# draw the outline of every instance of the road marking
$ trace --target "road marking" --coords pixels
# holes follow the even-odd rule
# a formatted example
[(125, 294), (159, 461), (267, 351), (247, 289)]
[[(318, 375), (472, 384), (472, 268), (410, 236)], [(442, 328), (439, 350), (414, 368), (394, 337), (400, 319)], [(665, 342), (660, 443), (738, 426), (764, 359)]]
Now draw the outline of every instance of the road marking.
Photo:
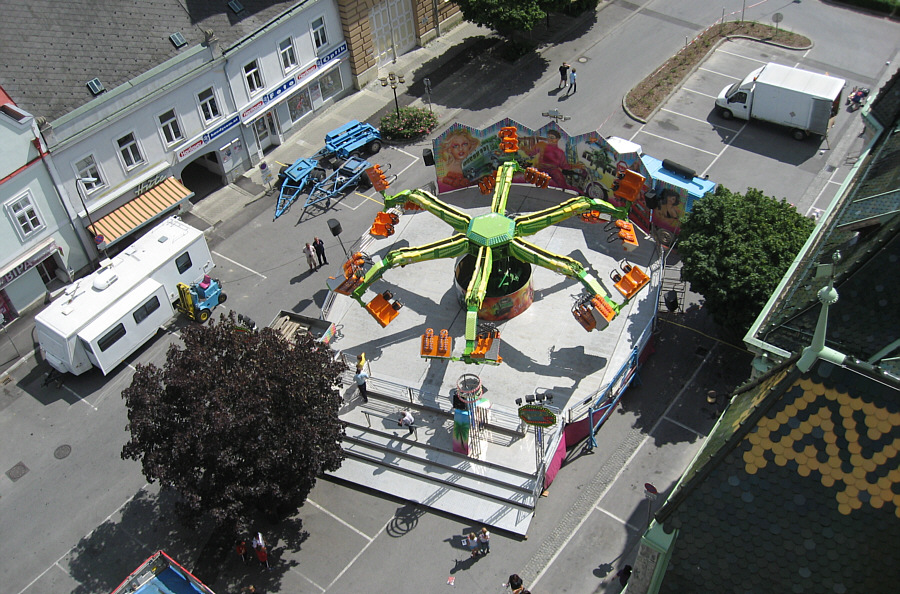
[(664, 417), (668, 421), (694, 434), (703, 439), (704, 439), (708, 436), (672, 418)]
[(688, 88), (683, 87), (682, 90), (714, 100), (717, 99), (717, 96), (712, 95), (695, 90)]
[(264, 280), (267, 280), (267, 277), (260, 273), (221, 254), (215, 251), (210, 252), (225, 260), (230, 262), (235, 265), (240, 267), (260, 277)]
[[(694, 381), (698, 373), (705, 365), (716, 350), (717, 344), (713, 344), (706, 356), (663, 413), (635, 450), (629, 457), (606, 488), (599, 495), (591, 509), (597, 506), (610, 489), (618, 480), (644, 446), (655, 434), (659, 426), (672, 409), (679, 401), (683, 394)], [(532, 582), (532, 589), (553, 564), (571, 540), (575, 537), (590, 515), (586, 513), (562, 543)]]
[(817, 203), (821, 197), (829, 183), (834, 183), (841, 186), (843, 182), (834, 182), (833, 179), (838, 172), (840, 168), (836, 167), (829, 177), (829, 178), (822, 188), (816, 196), (806, 213), (806, 216), (808, 216), (815, 210), (819, 210), (821, 215), (822, 209), (815, 208)]
[(326, 591), (332, 587), (342, 576), (371, 545), (378, 536), (380, 536), (395, 518), (391, 517), (382, 527), (378, 532), (350, 561), (345, 567), (332, 581), (325, 589), (324, 591)]
[(324, 513), (364, 538), (370, 543), (373, 539), (364, 533), (342, 519), (328, 510), (316, 503), (310, 499), (305, 500)]
[(326, 590), (311, 579), (298, 570), (293, 567), (289, 567), (289, 570), (295, 573), (307, 581), (320, 591), (324, 592)]
[(714, 156), (718, 155), (713, 152), (708, 151), (683, 143), (673, 140), (669, 138), (648, 132), (646, 130), (642, 130), (642, 133), (682, 146), (704, 153)]
[(768, 63), (767, 61), (760, 60), (746, 56), (741, 54), (730, 52), (726, 50), (719, 48), (716, 53), (720, 52), (725, 54), (747, 60), (755, 62), (764, 65)]
[(743, 79), (734, 76), (717, 71), (701, 67), (697, 69), (703, 71), (719, 76), (736, 80), (741, 80)]
[(82, 402), (90, 407), (96, 411), (99, 409), (89, 402), (86, 398), (81, 396), (65, 384), (64, 383), (60, 386), (73, 395), (77, 398)]
[(701, 172), (701, 176), (706, 176), (711, 168), (717, 161), (721, 156), (732, 144), (741, 133), (746, 129), (747, 123), (745, 123), (725, 145), (719, 153), (705, 169)]
[(630, 529), (636, 532), (639, 532), (643, 529), (630, 524), (624, 520), (616, 516), (598, 505), (594, 508)]
[(664, 108), (660, 110), (674, 115), (692, 120), (701, 123), (708, 124), (709, 122), (705, 120), (684, 114)]

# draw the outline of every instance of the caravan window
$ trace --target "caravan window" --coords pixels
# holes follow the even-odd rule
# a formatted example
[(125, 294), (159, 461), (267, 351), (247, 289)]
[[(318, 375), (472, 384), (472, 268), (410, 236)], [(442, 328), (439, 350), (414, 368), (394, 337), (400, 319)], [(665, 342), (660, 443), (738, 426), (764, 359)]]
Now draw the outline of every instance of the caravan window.
[(126, 335), (126, 331), (124, 325), (120, 323), (98, 340), (97, 344), (101, 352), (104, 352), (119, 340)]
[(189, 252), (185, 252), (176, 259), (175, 262), (178, 270), (181, 275), (190, 268), (192, 264)]
[(139, 324), (161, 306), (157, 296), (154, 296), (138, 308), (133, 314), (135, 322)]

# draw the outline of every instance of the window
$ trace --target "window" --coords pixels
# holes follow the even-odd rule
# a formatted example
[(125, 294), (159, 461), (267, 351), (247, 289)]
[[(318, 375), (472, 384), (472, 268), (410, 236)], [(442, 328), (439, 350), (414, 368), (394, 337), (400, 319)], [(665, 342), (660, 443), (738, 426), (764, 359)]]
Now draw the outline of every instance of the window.
[(120, 323), (98, 340), (97, 344), (101, 352), (104, 352), (109, 349), (112, 345), (125, 336), (126, 332), (124, 325)]
[(291, 95), (287, 100), (289, 111), (292, 122), (296, 122), (308, 113), (312, 111), (312, 107), (310, 99), (308, 88), (304, 88)]
[(182, 274), (189, 269), (192, 265), (190, 255), (187, 251), (178, 257), (175, 262), (179, 273)]
[(75, 167), (78, 177), (82, 179), (92, 179), (95, 181), (83, 181), (83, 186), (86, 191), (90, 191), (95, 189), (104, 185), (93, 155), (90, 155), (75, 163)]
[(170, 145), (182, 139), (183, 138), (174, 109), (172, 109), (159, 116), (160, 128), (165, 139), (166, 144)]
[(133, 132), (127, 135), (117, 140), (117, 144), (124, 164), (126, 169), (131, 169), (143, 162), (143, 158), (140, 151)]
[(160, 308), (160, 302), (157, 296), (154, 296), (142, 305), (135, 311), (133, 313), (133, 317), (136, 323), (140, 324), (143, 321), (152, 313)]
[(26, 239), (44, 227), (44, 225), (31, 197), (30, 191), (26, 191), (25, 193), (8, 202), (6, 206), (9, 215), (16, 224), (16, 229), (22, 239)]
[(343, 90), (342, 81), (339, 68), (333, 68), (333, 69), (320, 77), (319, 85), (320, 87), (323, 100), (327, 99), (336, 95)]
[(327, 38), (324, 17), (321, 17), (311, 22), (312, 35), (315, 47), (317, 51), (322, 48), (327, 44)]
[(255, 60), (244, 66), (245, 77), (247, 82), (248, 88), (251, 95), (258, 92), (263, 89), (263, 83), (260, 70), (259, 71), (258, 62)]
[(205, 121), (209, 122), (219, 117), (220, 113), (213, 90), (212, 88), (209, 88), (198, 94), (198, 98), (202, 115)]
[(279, 45), (279, 51), (281, 58), (282, 66), (285, 72), (286, 72), (297, 66), (297, 61), (292, 39), (289, 38), (282, 41)]

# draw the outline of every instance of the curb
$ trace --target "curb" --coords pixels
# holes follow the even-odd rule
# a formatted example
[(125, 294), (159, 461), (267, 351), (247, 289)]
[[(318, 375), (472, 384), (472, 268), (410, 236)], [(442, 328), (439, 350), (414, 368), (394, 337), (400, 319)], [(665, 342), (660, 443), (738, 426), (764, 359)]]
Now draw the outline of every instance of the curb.
[(646, 124), (669, 100), (676, 92), (680, 90), (683, 84), (683, 80), (694, 74), (699, 67), (708, 59), (709, 55), (717, 50), (719, 46), (725, 42), (735, 39), (744, 39), (776, 47), (787, 50), (798, 51), (806, 51), (815, 46), (812, 40), (809, 45), (800, 47), (788, 46), (778, 43), (745, 35), (728, 35), (717, 41), (715, 45), (710, 48), (704, 58), (699, 62), (683, 77), (682, 81), (665, 97), (658, 104), (645, 119), (638, 116), (629, 109), (626, 102), (628, 96), (636, 86), (631, 89), (622, 96), (622, 108), (628, 117), (642, 124)]

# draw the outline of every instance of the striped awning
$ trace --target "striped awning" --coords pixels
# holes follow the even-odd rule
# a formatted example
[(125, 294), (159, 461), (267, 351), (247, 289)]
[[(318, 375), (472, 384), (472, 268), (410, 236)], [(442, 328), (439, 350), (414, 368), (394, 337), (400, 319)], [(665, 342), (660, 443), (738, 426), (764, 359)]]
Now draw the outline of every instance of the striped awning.
[(86, 227), (92, 236), (102, 235), (108, 247), (112, 244), (193, 196), (194, 193), (173, 177), (169, 177), (161, 183), (157, 185)]

